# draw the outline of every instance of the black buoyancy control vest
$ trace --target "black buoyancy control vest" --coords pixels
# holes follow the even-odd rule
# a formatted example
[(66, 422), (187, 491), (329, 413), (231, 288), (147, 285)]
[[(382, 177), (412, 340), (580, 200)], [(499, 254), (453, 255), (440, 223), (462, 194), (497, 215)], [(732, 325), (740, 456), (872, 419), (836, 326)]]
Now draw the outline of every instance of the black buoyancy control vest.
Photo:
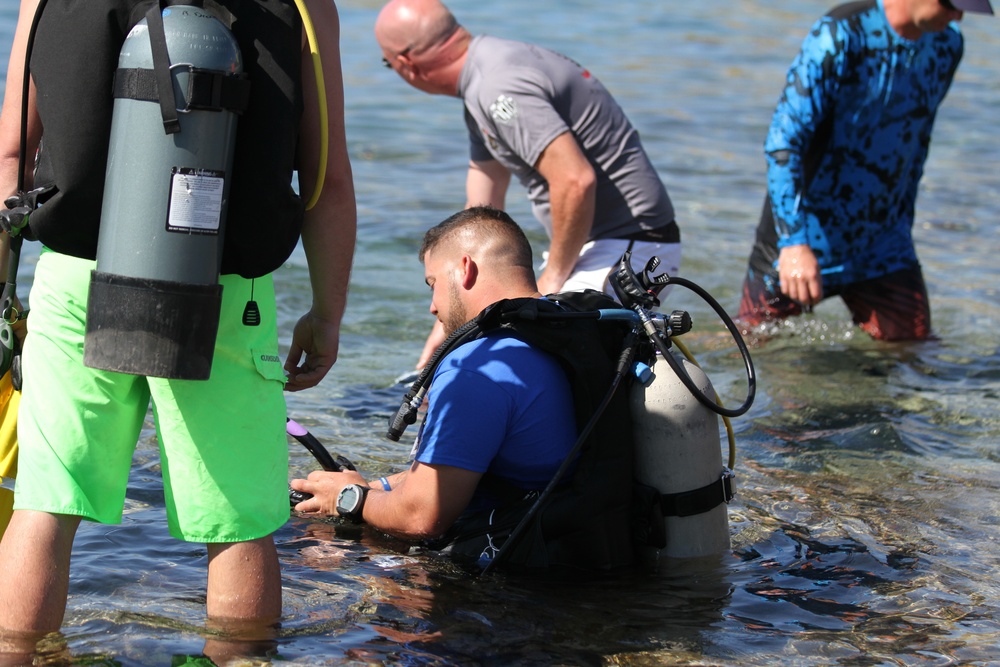
[[(627, 386), (624, 382), (617, 390), (581, 448), (575, 469), (532, 518), (523, 536), (502, 562), (506, 570), (529, 570), (554, 567), (581, 570), (610, 570), (634, 564), (631, 522), (633, 493), (633, 434)], [(537, 319), (533, 312), (589, 311), (622, 307), (602, 293), (590, 290), (583, 292), (567, 292), (541, 299), (522, 299), (497, 302), (478, 317), (482, 335), (498, 328), (556, 357), (567, 374), (572, 388), (577, 429), (581, 432), (607, 396), (630, 324), (619, 321), (602, 322), (595, 319)], [(509, 502), (496, 510), (464, 514), (441, 539), (430, 543), (431, 548), (445, 549), (460, 560), (479, 561), (484, 549), (501, 547), (513, 529), (527, 513), (539, 494), (511, 488), (486, 474), (481, 482), (494, 496), (505, 489)], [(518, 315), (508, 320), (503, 314), (518, 310)]]
[[(40, 199), (44, 204), (30, 216), (28, 235), (58, 252), (87, 259), (96, 257), (113, 103), (113, 82), (121, 47), (131, 27), (145, 16), (153, 0), (50, 0), (42, 12), (29, 65), (37, 92), (37, 106), (44, 130), (38, 157), (34, 186), (50, 188)], [(239, 117), (221, 272), (250, 278), (262, 276), (278, 268), (294, 250), (301, 230), (304, 204), (291, 186), (302, 111), (301, 70), (302, 22), (292, 0), (205, 0), (205, 7), (230, 28), (239, 45), (250, 84), (248, 107)]]

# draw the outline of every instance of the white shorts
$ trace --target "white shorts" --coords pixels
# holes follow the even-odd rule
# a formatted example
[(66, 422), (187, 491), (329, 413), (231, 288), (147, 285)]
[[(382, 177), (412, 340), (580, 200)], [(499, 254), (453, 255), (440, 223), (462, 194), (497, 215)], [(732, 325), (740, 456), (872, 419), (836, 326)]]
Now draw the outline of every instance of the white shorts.
[[(673, 276), (678, 274), (681, 260), (681, 244), (638, 241), (632, 241), (625, 239), (601, 239), (586, 243), (581, 250), (579, 258), (571, 274), (559, 291), (576, 291), (586, 289), (592, 289), (605, 292), (613, 297), (616, 296), (608, 280), (609, 275), (616, 270), (623, 255), (631, 246), (631, 265), (637, 276), (642, 274), (649, 259), (654, 256), (659, 258), (660, 264), (651, 274), (656, 277), (662, 273)], [(660, 299), (665, 298), (671, 289), (669, 285), (660, 293)], [(547, 250), (543, 255), (543, 263), (540, 269), (544, 269), (548, 256)]]

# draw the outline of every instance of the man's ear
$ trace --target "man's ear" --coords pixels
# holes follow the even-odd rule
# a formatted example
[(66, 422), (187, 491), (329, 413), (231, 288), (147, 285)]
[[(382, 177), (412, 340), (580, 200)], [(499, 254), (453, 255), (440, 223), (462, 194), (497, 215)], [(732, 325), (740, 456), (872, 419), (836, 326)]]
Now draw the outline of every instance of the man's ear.
[(466, 254), (461, 257), (458, 268), (459, 272), (459, 285), (465, 290), (469, 290), (473, 288), (478, 279), (478, 266), (474, 259), (470, 256)]
[(400, 73), (403, 75), (407, 82), (411, 82), (421, 78), (423, 73), (421, 68), (412, 59), (409, 54), (400, 54), (395, 57), (398, 59), (400, 66)]

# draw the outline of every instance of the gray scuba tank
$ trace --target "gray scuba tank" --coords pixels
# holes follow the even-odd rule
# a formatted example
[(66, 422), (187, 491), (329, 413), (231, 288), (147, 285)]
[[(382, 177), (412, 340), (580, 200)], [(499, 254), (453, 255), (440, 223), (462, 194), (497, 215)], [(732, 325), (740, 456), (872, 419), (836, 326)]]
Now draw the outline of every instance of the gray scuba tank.
[(238, 43), (225, 25), (202, 7), (202, 1), (161, 2), (129, 32), (120, 51), (96, 264), (90, 286), (84, 354), (86, 366), (131, 374), (186, 379), (209, 378), (220, 315), (222, 292), (219, 277), (239, 107), (245, 107), (248, 82), (242, 77), (243, 63)]

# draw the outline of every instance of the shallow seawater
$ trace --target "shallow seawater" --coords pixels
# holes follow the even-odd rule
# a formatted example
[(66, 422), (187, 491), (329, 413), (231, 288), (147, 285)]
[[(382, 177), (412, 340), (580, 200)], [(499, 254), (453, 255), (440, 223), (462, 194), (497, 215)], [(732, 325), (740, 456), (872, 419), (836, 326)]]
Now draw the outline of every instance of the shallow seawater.
[[(748, 335), (759, 384), (751, 411), (735, 420), (738, 495), (729, 508), (732, 552), (701, 562), (662, 560), (657, 570), (598, 577), (569, 574), (542, 580), (497, 575), (480, 578), (374, 532), (295, 515), (277, 534), (284, 584), (285, 617), (272, 644), (249, 646), (247, 664), (370, 665), (983, 665), (1000, 663), (997, 542), (1000, 537), (1000, 317), (997, 177), (1000, 39), (992, 17), (965, 16), (966, 56), (938, 120), (913, 230), (929, 286), (937, 340), (919, 344), (876, 343), (854, 328), (841, 304), (824, 302), (813, 315)], [(788, 65), (809, 25), (831, 5), (817, 1), (708, 0), (683, 5), (652, 0), (484, 3), (460, 0), (451, 7), (471, 30), (539, 42), (579, 59), (615, 93), (638, 129), (674, 200), (686, 247), (681, 274), (705, 288), (729, 311), (734, 310), (764, 191), (763, 138)], [(467, 156), (459, 100), (420, 95), (381, 67), (371, 31), (380, 0), (341, 1), (348, 131), (360, 214), (359, 240), (338, 365), (319, 388), (288, 396), (289, 414), (370, 477), (405, 466), (415, 427), (396, 444), (382, 437), (405, 388), (395, 380), (412, 367), (432, 322), (417, 252), (422, 232), (462, 206)], [(205, 547), (175, 541), (167, 535), (155, 434), (148, 425), (137, 448), (124, 521), (120, 526), (84, 525), (77, 538), (66, 624), (40, 651), (42, 664), (168, 665), (201, 653), (209, 633), (204, 616)], [(675, 288), (664, 307), (691, 311), (696, 327), (683, 338), (729, 406), (741, 403), (748, 387), (738, 353), (710, 308), (690, 292)], [(300, 249), (276, 275), (283, 345), (310, 301), (304, 257)], [(541, 251), (545, 240), (515, 184), (507, 204)], [(318, 466), (305, 449), (290, 439), (291, 476), (301, 476)], [(0, 6), (0, 42), (8, 46), (17, 10)], [(36, 250), (26, 247), (21, 292), (27, 293)]]

